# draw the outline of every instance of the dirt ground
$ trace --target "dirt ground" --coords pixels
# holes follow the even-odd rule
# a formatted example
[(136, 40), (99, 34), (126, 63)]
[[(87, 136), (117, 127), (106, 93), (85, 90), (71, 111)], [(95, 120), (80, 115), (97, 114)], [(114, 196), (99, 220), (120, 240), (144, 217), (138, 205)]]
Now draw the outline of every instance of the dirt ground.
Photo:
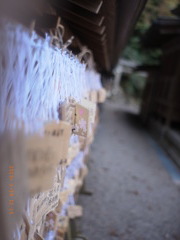
[(92, 196), (80, 195), (79, 203), (84, 207), (84, 215), (78, 224), (82, 233), (86, 236), (88, 240), (144, 240), (180, 240), (180, 187), (172, 181), (171, 177), (164, 167), (161, 161), (158, 153), (151, 143), (150, 136), (140, 123), (135, 106), (120, 104), (120, 101), (107, 101), (104, 105), (102, 110), (101, 119), (91, 151), (89, 162), (89, 173), (86, 179), (86, 189), (92, 191)]

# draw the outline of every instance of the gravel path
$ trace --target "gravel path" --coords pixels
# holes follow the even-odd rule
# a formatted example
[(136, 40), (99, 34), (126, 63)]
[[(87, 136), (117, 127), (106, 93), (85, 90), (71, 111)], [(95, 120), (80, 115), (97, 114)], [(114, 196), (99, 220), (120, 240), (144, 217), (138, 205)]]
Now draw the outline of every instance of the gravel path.
[(101, 117), (101, 121), (97, 131), (95, 141), (91, 149), (91, 153), (89, 161), (89, 167), (90, 171), (86, 180), (86, 188), (94, 193), (92, 196), (81, 195), (79, 201), (84, 208), (84, 215), (79, 223), (81, 232), (87, 236), (88, 240), (167, 240), (180, 240), (180, 190), (178, 186), (174, 184), (171, 178), (160, 162), (158, 154), (149, 142), (148, 135), (139, 122), (137, 115), (133, 112), (131, 106), (129, 109), (125, 106), (120, 106), (118, 102), (107, 102), (104, 107)]

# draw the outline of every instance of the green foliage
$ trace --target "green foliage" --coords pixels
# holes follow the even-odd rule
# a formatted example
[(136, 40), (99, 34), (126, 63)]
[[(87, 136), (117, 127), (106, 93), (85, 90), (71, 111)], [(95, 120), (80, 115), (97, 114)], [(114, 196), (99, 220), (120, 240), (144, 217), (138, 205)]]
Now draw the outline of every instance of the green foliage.
[(159, 64), (159, 58), (161, 55), (161, 49), (143, 49), (141, 45), (140, 40), (137, 36), (133, 36), (130, 41), (123, 53), (123, 58), (137, 62), (137, 64), (142, 65), (140, 64), (151, 65), (155, 65)]
[(161, 55), (161, 50), (159, 49), (144, 49), (141, 45), (141, 40), (142, 36), (147, 30), (150, 26), (153, 20), (157, 18), (160, 15), (171, 15), (170, 9), (171, 9), (177, 5), (178, 1), (179, 0), (149, 0), (147, 3), (145, 8), (139, 20), (136, 25), (133, 36), (132, 37), (129, 41), (123, 53), (123, 58), (125, 58), (129, 60), (133, 60), (137, 62), (139, 64), (151, 65), (155, 65), (159, 63), (159, 58)]
[[(149, 0), (147, 3), (145, 8), (139, 20), (136, 25), (133, 35), (129, 41), (123, 53), (122, 57), (128, 60), (135, 61), (139, 65), (158, 65), (161, 54), (162, 54), (161, 49), (144, 49), (141, 44), (141, 40), (143, 35), (147, 30), (150, 26), (153, 20), (154, 20), (159, 16), (167, 16), (171, 15), (170, 9), (175, 8), (179, 0)], [(126, 96), (132, 96), (130, 97), (140, 98), (144, 87), (147, 80), (138, 73), (134, 73), (123, 76), (121, 82), (121, 86), (126, 94)]]
[(137, 99), (139, 99), (142, 95), (143, 90), (146, 82), (146, 78), (140, 74), (138, 73), (133, 73), (129, 75), (123, 75), (122, 78), (121, 82), (121, 86), (126, 94), (127, 95)]

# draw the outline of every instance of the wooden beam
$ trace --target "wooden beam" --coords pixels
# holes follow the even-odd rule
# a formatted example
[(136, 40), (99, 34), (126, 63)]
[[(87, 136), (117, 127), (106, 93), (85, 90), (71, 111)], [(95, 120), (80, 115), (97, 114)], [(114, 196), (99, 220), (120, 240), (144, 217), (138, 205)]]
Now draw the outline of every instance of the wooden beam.
[(93, 13), (94, 13), (98, 14), (100, 10), (103, 3), (103, 1), (101, 0), (89, 0), (91, 1), (87, 0), (69, 0), (69, 2), (70, 2), (81, 7), (82, 8), (83, 8)]
[(102, 43), (106, 38), (106, 34), (105, 32), (102, 36), (91, 31), (81, 28), (80, 28), (75, 25), (74, 25), (72, 26), (71, 27), (72, 31), (76, 34), (74, 35), (79, 35), (77, 36), (81, 35), (81, 37), (88, 39), (90, 39), (91, 41), (95, 40), (94, 41)]
[(62, 16), (67, 19), (71, 20), (77, 23), (83, 21), (85, 25), (87, 21), (88, 22), (92, 24), (97, 26), (101, 26), (104, 20), (104, 16), (100, 15), (102, 14), (97, 14), (99, 15), (90, 12), (79, 7), (77, 7), (73, 4), (70, 4), (70, 3), (66, 1), (65, 3), (60, 1), (60, 2), (56, 0), (52, 0), (54, 1), (52, 2), (54, 5), (58, 10), (61, 16)]
[(92, 27), (92, 24), (88, 23), (85, 25), (84, 26), (84, 22), (74, 23), (74, 22), (70, 20), (68, 21), (72, 27), (72, 24), (75, 28), (80, 30), (83, 29), (91, 32), (101, 36), (105, 33), (106, 27), (104, 26), (99, 27), (94, 25)]

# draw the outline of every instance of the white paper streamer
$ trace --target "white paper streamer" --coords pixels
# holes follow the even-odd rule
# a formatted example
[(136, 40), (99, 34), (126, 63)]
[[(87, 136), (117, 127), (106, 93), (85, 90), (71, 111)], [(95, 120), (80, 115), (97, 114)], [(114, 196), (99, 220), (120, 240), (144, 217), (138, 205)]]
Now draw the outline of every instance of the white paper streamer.
[(86, 89), (85, 72), (85, 65), (80, 63), (78, 59), (67, 52), (54, 47), (50, 46), (50, 37), (46, 36), (46, 39), (40, 39), (34, 32), (31, 36), (21, 25), (16, 25), (1, 19), (0, 34), (0, 77), (0, 109), (1, 113), (0, 118), (0, 130), (18, 128), (24, 125), (25, 129), (27, 132), (39, 130), (43, 125), (45, 121), (58, 120), (58, 114), (57, 110), (60, 102), (68, 101), (69, 96), (77, 101), (81, 99)]
[(96, 72), (92, 69), (93, 70), (86, 70), (86, 82), (88, 90), (98, 90), (102, 88), (101, 78), (100, 74)]

